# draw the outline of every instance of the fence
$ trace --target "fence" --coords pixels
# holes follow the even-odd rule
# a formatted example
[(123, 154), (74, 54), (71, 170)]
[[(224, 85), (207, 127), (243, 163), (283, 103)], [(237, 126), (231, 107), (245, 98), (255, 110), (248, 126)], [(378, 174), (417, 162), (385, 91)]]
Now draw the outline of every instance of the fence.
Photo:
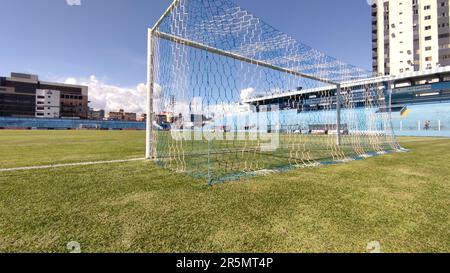
[(60, 130), (83, 129), (112, 130), (145, 130), (145, 122), (116, 121), (106, 121), (88, 120), (66, 119), (49, 119), (27, 118), (22, 118), (0, 117), (0, 129), (49, 129)]

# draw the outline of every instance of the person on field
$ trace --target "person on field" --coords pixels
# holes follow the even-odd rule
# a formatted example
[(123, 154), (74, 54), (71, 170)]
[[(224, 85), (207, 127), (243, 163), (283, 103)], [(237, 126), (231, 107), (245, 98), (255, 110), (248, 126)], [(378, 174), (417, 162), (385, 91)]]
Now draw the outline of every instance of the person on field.
[(431, 123), (428, 119), (425, 123), (424, 128), (427, 132), (430, 128), (430, 123)]

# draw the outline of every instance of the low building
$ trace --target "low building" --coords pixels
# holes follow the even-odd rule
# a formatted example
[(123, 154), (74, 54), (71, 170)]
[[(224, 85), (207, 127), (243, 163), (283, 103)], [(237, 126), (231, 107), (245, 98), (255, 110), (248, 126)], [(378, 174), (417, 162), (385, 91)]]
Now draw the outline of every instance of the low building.
[(89, 109), (88, 118), (90, 120), (104, 120), (105, 118), (105, 111), (103, 109), (99, 110), (95, 110), (91, 108)]
[[(20, 73), (11, 73), (10, 77), (0, 77), (0, 116), (7, 117), (32, 117), (41, 116), (42, 111), (42, 105), (37, 105), (38, 90), (45, 90), (40, 92), (48, 91), (55, 92), (59, 92), (59, 118), (66, 118), (87, 119), (89, 110), (88, 105), (88, 87), (86, 86), (40, 81), (37, 75), (24, 74)], [(52, 100), (51, 104), (55, 107), (54, 102), (55, 97), (52, 94)], [(48, 107), (43, 110), (49, 110)]]
[(119, 112), (109, 112), (107, 116), (107, 120), (127, 121), (136, 121), (137, 119), (137, 114), (135, 113), (126, 112), (122, 109), (120, 109)]
[(140, 114), (142, 115), (138, 117), (137, 120), (139, 122), (145, 122), (147, 118), (147, 115), (145, 114)]
[(127, 121), (137, 121), (137, 114), (135, 113), (124, 113), (124, 120)]

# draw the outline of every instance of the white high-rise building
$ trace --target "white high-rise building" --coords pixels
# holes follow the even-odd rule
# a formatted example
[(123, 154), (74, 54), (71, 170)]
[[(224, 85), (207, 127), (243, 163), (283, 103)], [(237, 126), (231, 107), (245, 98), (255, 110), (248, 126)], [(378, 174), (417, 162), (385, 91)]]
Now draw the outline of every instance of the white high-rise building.
[(60, 91), (54, 90), (50, 90), (36, 89), (36, 112), (35, 114), (37, 118), (60, 118)]
[(374, 4), (372, 10), (373, 69), (380, 74), (387, 75), (398, 75), (411, 72), (432, 70), (444, 66), (450, 66), (450, 29), (449, 25), (450, 19), (450, 9), (449, 0), (374, 0)]

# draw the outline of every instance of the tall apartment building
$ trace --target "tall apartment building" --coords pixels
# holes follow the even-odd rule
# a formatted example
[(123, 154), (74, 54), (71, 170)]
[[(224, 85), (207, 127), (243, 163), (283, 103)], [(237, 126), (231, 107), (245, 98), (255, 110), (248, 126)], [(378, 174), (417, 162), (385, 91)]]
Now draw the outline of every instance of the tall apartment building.
[[(18, 73), (11, 73), (11, 77), (0, 77), (0, 116), (11, 117), (56, 117), (56, 111), (60, 118), (74, 118), (87, 119), (88, 115), (88, 86), (82, 86), (40, 81), (37, 75), (33, 75)], [(48, 97), (51, 97), (49, 102)], [(54, 109), (48, 109), (49, 107)]]
[(423, 71), (432, 70), (436, 68), (450, 65), (450, 29), (449, 25), (450, 19), (450, 9), (449, 0), (376, 0), (372, 8), (372, 21), (373, 69), (380, 74), (387, 75), (396, 75), (418, 71)]

